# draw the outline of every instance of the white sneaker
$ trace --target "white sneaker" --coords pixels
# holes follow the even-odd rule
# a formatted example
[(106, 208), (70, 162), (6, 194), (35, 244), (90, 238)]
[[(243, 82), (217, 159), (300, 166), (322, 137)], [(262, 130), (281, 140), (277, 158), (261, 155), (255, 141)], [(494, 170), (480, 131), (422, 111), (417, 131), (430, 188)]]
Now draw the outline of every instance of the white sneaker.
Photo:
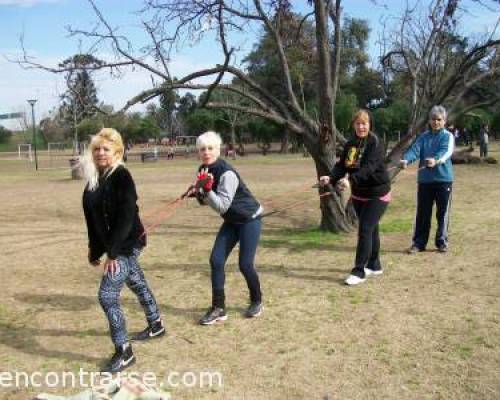
[(383, 274), (383, 270), (382, 269), (378, 270), (373, 270), (369, 268), (364, 268), (365, 275), (366, 277), (373, 276), (379, 276)]
[(367, 279), (365, 278), (361, 278), (355, 275), (350, 274), (346, 279), (344, 283), (350, 286), (355, 285), (357, 285), (364, 282)]

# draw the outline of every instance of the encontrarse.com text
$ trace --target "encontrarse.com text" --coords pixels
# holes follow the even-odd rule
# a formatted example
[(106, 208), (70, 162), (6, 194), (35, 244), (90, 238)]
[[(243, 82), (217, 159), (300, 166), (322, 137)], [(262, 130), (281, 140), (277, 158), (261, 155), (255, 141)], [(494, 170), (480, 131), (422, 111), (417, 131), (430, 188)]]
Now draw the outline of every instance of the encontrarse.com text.
[(77, 372), (46, 372), (0, 371), (0, 388), (68, 388), (90, 388), (97, 385), (104, 385), (112, 382), (118, 379), (135, 378), (141, 381), (148, 386), (160, 386), (166, 388), (186, 387), (189, 388), (221, 388), (223, 385), (223, 375), (219, 372), (210, 371), (186, 372), (171, 371), (164, 374), (162, 378), (155, 373), (151, 372), (138, 373), (134, 372), (125, 372), (119, 373), (114, 376), (109, 373), (91, 372), (81, 369)]

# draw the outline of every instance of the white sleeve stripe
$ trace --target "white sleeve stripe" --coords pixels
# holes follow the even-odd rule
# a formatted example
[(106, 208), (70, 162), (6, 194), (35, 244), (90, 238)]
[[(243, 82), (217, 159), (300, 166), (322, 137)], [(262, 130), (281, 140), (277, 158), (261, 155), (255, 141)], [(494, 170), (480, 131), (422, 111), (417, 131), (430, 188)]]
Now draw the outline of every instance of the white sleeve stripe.
[(445, 163), (452, 155), (454, 150), (454, 137), (449, 132), (448, 135), (448, 148), (445, 154), (438, 160), (440, 164), (441, 163)]

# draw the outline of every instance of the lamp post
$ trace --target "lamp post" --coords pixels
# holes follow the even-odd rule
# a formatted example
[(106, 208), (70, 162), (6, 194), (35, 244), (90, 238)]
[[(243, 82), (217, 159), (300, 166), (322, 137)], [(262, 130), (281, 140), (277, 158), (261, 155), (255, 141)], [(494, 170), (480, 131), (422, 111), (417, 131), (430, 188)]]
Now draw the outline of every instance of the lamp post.
[(35, 117), (34, 106), (37, 101), (36, 99), (30, 99), (32, 100), (28, 100), (28, 102), (31, 106), (32, 110), (32, 114), (33, 134), (33, 145), (34, 149), (35, 165), (37, 171), (38, 169), (37, 151), (36, 140), (36, 134), (35, 121)]

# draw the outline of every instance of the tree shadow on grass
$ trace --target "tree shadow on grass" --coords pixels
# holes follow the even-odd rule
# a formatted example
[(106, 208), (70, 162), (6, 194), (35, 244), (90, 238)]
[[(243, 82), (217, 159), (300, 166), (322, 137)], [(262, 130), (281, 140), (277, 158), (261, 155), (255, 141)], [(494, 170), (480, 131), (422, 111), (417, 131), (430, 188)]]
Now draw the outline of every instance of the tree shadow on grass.
[[(323, 281), (338, 282), (339, 278), (334, 276), (326, 275), (324, 273), (347, 273), (349, 269), (333, 268), (286, 266), (281, 264), (274, 265), (269, 264), (257, 264), (256, 269), (259, 274), (267, 274), (281, 276), (287, 278), (301, 279), (315, 281)], [(204, 268), (200, 268), (199, 264), (163, 264), (157, 263), (147, 267), (146, 271), (166, 271), (171, 270), (188, 272), (192, 273), (195, 272), (204, 276), (208, 279), (210, 276), (210, 268), (207, 264)], [(234, 263), (226, 264), (225, 270), (226, 274), (240, 273), (238, 265)]]
[[(16, 300), (24, 303), (46, 307), (60, 311), (80, 312), (88, 310), (94, 307), (98, 304), (97, 296), (68, 295), (69, 294), (39, 294), (23, 293), (14, 296)], [(181, 308), (166, 304), (157, 304), (161, 312), (170, 315), (184, 317), (188, 319), (192, 319), (193, 315), (197, 315), (206, 309), (200, 308)], [(140, 307), (139, 303), (137, 299), (124, 299), (123, 296), (120, 300), (120, 304), (128, 308), (136, 308)], [(59, 330), (60, 336), (82, 336), (81, 332), (76, 331)], [(108, 332), (101, 332), (98, 336), (108, 335)]]
[[(40, 344), (37, 338), (42, 337), (52, 337), (56, 338), (67, 337), (83, 338), (88, 337), (104, 337), (109, 336), (108, 330), (99, 330), (89, 329), (84, 331), (78, 330), (53, 328), (49, 329), (43, 329), (27, 326), (25, 322), (14, 323), (0, 319), (0, 344), (9, 347), (26, 354), (66, 360), (101, 364), (105, 360), (101, 358), (73, 352), (56, 350), (47, 348)], [(51, 295), (23, 293), (14, 296), (15, 300), (35, 306), (41, 306), (50, 308), (60, 311), (66, 311), (79, 312), (87, 310), (97, 305), (97, 298), (90, 296), (55, 294)], [(193, 308), (185, 309), (164, 305), (159, 305), (160, 309), (170, 315), (181, 315), (191, 321), (197, 321), (205, 308)], [(131, 299), (123, 299), (122, 304), (128, 306), (138, 306), (138, 302)], [(173, 335), (188, 341), (189, 340), (179, 335)], [(232, 308), (237, 311), (242, 312), (241, 308)], [(59, 342), (55, 339), (54, 343)]]
[[(102, 362), (102, 358), (72, 352), (49, 349), (43, 346), (38, 342), (37, 337), (50, 336), (50, 337), (75, 336), (81, 332), (73, 331), (63, 331), (56, 329), (45, 329), (32, 328), (0, 320), (0, 344), (30, 355), (41, 356), (48, 358), (54, 358), (72, 361), (83, 361), (91, 363), (95, 363)], [(106, 334), (103, 332), (95, 332), (95, 336), (100, 336)]]

